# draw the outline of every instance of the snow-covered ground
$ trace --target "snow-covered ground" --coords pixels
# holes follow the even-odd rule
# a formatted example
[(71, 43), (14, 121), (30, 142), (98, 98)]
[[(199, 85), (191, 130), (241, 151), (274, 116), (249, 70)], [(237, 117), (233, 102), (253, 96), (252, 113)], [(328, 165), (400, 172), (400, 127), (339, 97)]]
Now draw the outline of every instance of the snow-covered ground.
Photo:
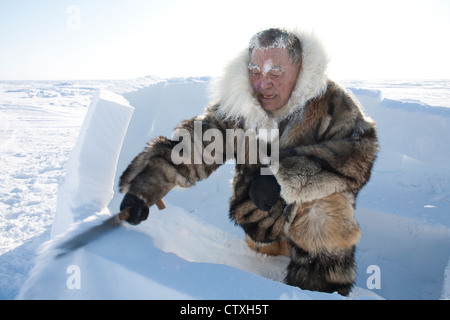
[[(158, 135), (169, 135), (180, 120), (199, 114), (207, 103), (207, 78), (159, 79), (154, 76), (128, 81), (92, 81), (0, 82), (0, 242), (0, 299), (116, 299), (342, 299), (339, 295), (304, 291), (281, 283), (288, 259), (283, 257), (267, 257), (253, 252), (245, 246), (242, 230), (228, 220), (228, 202), (233, 164), (225, 164), (207, 180), (188, 190), (174, 190), (164, 199), (168, 208), (160, 212), (153, 208), (148, 220), (135, 227), (125, 225), (86, 247), (59, 259), (55, 259), (56, 246), (64, 239), (98, 223), (117, 210), (122, 197), (117, 191), (117, 178), (136, 154), (142, 150), (148, 140)], [(450, 80), (435, 81), (348, 81), (344, 83), (363, 104), (367, 114), (377, 121), (381, 147), (371, 180), (359, 195), (356, 216), (364, 235), (357, 249), (358, 274), (356, 286), (350, 299), (435, 299), (450, 298), (450, 145), (447, 138), (450, 133)], [(117, 110), (127, 102), (135, 108), (122, 145), (104, 146), (97, 152), (89, 148), (79, 138), (82, 126), (90, 137), (100, 137), (104, 128), (83, 123), (98, 88), (122, 95), (112, 97), (117, 103)], [(80, 170), (92, 169), (95, 165), (100, 167), (92, 175), (105, 174), (100, 182), (98, 200), (84, 180), (72, 183)], [(81, 158), (87, 169), (80, 169), (75, 157)], [(112, 114), (100, 110), (100, 115), (110, 120)], [(75, 222), (66, 230), (67, 218), (73, 218)], [(62, 204), (69, 204), (74, 211), (67, 213)], [(77, 195), (67, 192), (80, 185)], [(111, 200), (108, 196), (108, 187), (115, 191)], [(117, 169), (110, 169), (110, 164), (116, 161)], [(90, 203), (82, 203), (81, 199), (89, 199)], [(90, 152), (80, 152), (83, 146)], [(109, 206), (101, 205), (107, 199)]]

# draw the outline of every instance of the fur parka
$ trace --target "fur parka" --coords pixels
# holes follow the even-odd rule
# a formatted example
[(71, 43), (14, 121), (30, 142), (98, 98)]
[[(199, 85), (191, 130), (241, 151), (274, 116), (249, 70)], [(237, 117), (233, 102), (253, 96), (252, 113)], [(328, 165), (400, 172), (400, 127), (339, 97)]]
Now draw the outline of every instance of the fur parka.
[[(201, 123), (202, 132), (213, 129), (221, 133), (224, 140), (222, 150), (215, 150), (214, 158), (220, 157), (223, 161), (189, 161), (185, 163), (173, 163), (172, 152), (179, 142), (163, 137), (155, 138), (131, 163), (120, 178), (120, 192), (136, 194), (150, 206), (163, 197), (174, 187), (186, 188), (207, 177), (227, 160), (229, 144), (225, 140), (228, 129), (279, 129), (279, 161), (276, 168), (268, 164), (281, 188), (281, 198), (269, 211), (259, 210), (249, 197), (249, 186), (264, 165), (259, 161), (255, 163), (237, 163), (232, 184), (233, 192), (230, 201), (230, 218), (245, 230), (247, 243), (252, 249), (267, 254), (284, 254), (291, 258), (286, 277), (286, 283), (305, 289), (329, 292), (337, 291), (345, 295), (349, 293), (355, 278), (354, 248), (360, 237), (360, 230), (353, 216), (357, 194), (369, 180), (378, 149), (375, 123), (365, 116), (357, 101), (344, 89), (326, 77), (328, 59), (319, 41), (312, 35), (296, 32), (303, 46), (301, 69), (295, 87), (287, 104), (275, 113), (268, 113), (261, 108), (253, 93), (248, 74), (249, 55), (247, 50), (230, 62), (223, 75), (211, 84), (211, 103), (206, 108), (203, 114), (179, 124), (174, 133), (189, 132), (194, 144), (195, 123)], [(193, 147), (205, 150), (212, 141), (203, 141)]]

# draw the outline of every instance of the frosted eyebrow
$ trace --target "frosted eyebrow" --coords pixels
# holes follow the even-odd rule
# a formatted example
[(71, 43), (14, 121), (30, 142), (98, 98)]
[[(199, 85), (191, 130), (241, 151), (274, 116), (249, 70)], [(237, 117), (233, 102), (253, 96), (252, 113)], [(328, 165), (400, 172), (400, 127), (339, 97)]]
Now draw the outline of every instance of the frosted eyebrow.
[(251, 71), (256, 69), (258, 71), (265, 74), (271, 71), (280, 72), (280, 73), (284, 73), (284, 68), (283, 70), (282, 66), (276, 65), (267, 64), (264, 69), (264, 71), (262, 71), (260, 66), (252, 62), (250, 62), (248, 66), (248, 70)]
[(250, 62), (248, 66), (248, 70), (250, 71), (255, 69), (259, 71), (260, 73), (261, 71), (260, 65), (259, 67), (257, 64)]
[(284, 69), (280, 66), (276, 65), (273, 66), (272, 65), (268, 71), (274, 71), (284, 73)]

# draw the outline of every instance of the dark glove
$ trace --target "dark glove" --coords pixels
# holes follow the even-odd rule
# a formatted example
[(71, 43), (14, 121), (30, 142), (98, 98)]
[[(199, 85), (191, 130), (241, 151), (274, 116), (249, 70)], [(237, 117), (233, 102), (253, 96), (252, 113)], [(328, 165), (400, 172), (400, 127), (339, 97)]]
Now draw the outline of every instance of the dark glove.
[(149, 214), (149, 208), (145, 205), (144, 201), (140, 199), (140, 198), (133, 194), (127, 193), (124, 197), (120, 206), (121, 211), (129, 207), (129, 216), (126, 221), (133, 225), (137, 225), (142, 221), (146, 220)]
[(254, 202), (259, 209), (265, 211), (269, 211), (276, 203), (279, 200), (281, 188), (276, 179), (273, 175), (258, 175), (251, 183), (250, 187), (249, 194), (250, 199)]

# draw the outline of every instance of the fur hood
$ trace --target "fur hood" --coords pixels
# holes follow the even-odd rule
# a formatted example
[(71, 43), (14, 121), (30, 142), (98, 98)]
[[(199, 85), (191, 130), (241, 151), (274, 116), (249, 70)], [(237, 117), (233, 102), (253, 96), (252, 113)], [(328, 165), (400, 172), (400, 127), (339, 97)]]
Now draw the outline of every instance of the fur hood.
[(308, 101), (323, 94), (326, 90), (327, 86), (327, 78), (326, 71), (329, 59), (324, 48), (318, 39), (313, 34), (296, 31), (290, 31), (298, 37), (302, 45), (302, 66), (295, 86), (288, 103), (275, 113), (271, 114), (264, 111), (255, 97), (251, 85), (248, 74), (248, 65), (250, 61), (248, 54), (248, 48), (244, 50), (226, 66), (222, 76), (212, 81), (210, 88), (211, 98), (212, 102), (220, 105), (218, 111), (217, 116), (224, 120), (240, 121), (244, 119), (244, 129), (268, 129), (277, 128), (279, 122), (294, 113), (301, 112)]

